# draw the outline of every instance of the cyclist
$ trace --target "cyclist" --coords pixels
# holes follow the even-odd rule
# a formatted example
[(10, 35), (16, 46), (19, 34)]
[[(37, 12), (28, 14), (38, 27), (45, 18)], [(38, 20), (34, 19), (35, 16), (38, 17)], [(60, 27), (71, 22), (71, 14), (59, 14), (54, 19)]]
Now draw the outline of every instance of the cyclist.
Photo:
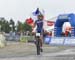
[(40, 33), (40, 49), (42, 53), (43, 51), (42, 47), (43, 43), (43, 30), (44, 32), (43, 27), (43, 16), (44, 15), (40, 14), (36, 17), (39, 19), (36, 20), (34, 25), (37, 26), (36, 31), (38, 33)]

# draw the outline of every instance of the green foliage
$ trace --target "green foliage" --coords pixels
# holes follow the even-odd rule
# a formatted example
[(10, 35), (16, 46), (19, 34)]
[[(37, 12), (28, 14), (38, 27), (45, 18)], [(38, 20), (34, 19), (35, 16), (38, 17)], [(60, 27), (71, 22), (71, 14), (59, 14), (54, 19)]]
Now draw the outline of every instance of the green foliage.
[(0, 27), (1, 25), (0, 31), (2, 31), (7, 33), (11, 30), (10, 29), (8, 21), (3, 18), (1, 18), (0, 21)]
[[(12, 31), (16, 31), (15, 28), (16, 27), (18, 32), (22, 31), (20, 32), (30, 31), (31, 32), (32, 31), (32, 27), (26, 23), (25, 22), (23, 23), (19, 21), (18, 20), (18, 25), (17, 23), (15, 27), (15, 23), (13, 19), (10, 19), (9, 23), (5, 18), (0, 18), (0, 28), (1, 26), (0, 31), (2, 31), (7, 33), (10, 32), (12, 29)], [(11, 24), (12, 26), (13, 27), (10, 26)]]
[(18, 21), (17, 30), (19, 32), (23, 30), (22, 23), (23, 22)]
[(17, 25), (18, 31), (22, 31), (22, 32), (26, 31), (30, 31), (31, 32), (32, 31), (32, 27), (26, 23), (21, 23), (19, 20), (18, 23), (18, 27)]
[(10, 20), (9, 24), (12, 25), (11, 30), (14, 31), (15, 31), (15, 23), (13, 19), (10, 19)]
[(24, 31), (30, 31), (31, 32), (32, 31), (32, 27), (26, 23), (23, 24)]

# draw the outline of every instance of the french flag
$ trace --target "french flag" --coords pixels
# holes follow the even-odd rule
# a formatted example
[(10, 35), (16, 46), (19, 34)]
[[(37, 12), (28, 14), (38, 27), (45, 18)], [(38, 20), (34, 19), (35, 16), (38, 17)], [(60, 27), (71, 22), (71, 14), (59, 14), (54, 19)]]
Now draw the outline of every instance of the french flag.
[(40, 11), (38, 7), (35, 12), (31, 13), (35, 16), (36, 16), (42, 13)]
[(37, 16), (41, 14), (43, 15), (43, 19), (44, 17), (44, 10), (37, 8), (34, 12), (33, 11), (31, 16), (34, 21), (38, 20), (37, 19)]

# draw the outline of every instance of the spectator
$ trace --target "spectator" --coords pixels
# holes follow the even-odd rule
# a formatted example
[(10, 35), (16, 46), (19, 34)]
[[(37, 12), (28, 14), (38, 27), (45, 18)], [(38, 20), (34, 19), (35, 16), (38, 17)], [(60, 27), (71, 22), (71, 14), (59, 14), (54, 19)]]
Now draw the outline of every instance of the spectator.
[(67, 37), (71, 37), (71, 33), (69, 31), (65, 31), (65, 36)]

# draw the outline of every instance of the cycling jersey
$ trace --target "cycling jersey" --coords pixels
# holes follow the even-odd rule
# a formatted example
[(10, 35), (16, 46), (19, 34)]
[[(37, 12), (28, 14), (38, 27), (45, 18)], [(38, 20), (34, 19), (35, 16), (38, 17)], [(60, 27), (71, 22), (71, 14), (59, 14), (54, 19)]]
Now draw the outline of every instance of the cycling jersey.
[(36, 26), (37, 25), (36, 31), (39, 33), (41, 33), (43, 30), (43, 21), (41, 20), (36, 20), (38, 21), (35, 21)]

